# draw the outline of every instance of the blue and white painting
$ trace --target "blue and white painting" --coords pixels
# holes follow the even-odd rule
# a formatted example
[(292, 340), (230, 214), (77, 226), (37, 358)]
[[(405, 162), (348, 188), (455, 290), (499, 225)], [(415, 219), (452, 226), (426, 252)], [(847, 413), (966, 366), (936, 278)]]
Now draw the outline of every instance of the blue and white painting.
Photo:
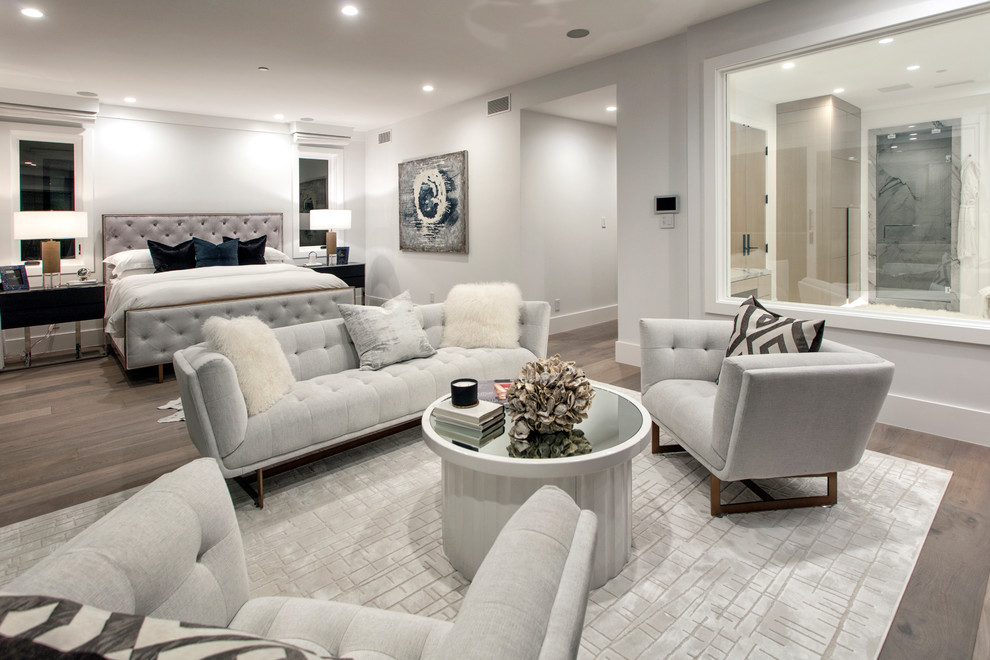
[(399, 177), (400, 250), (415, 251), (467, 254), (468, 250), (467, 237), (467, 150), (443, 155), (399, 163)]

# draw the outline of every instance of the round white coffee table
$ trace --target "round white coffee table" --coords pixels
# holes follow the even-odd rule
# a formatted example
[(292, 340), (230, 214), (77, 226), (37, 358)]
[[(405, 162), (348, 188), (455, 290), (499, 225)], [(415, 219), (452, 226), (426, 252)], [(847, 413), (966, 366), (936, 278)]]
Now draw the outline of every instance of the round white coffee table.
[(434, 427), (432, 412), (437, 402), (427, 408), (422, 417), (423, 440), (442, 460), (442, 528), (444, 552), (454, 568), (468, 579), (472, 579), (499, 532), (518, 507), (544, 484), (555, 485), (571, 495), (580, 507), (594, 511), (599, 519), (591, 587), (599, 587), (619, 573), (629, 559), (632, 535), (632, 458), (644, 449), (650, 438), (651, 418), (641, 404), (606, 386), (593, 385), (596, 392), (587, 419), (577, 425), (591, 442), (593, 452), (580, 456), (551, 459), (526, 459), (509, 457), (507, 451), (509, 439), (506, 431), (476, 451), (456, 445)]

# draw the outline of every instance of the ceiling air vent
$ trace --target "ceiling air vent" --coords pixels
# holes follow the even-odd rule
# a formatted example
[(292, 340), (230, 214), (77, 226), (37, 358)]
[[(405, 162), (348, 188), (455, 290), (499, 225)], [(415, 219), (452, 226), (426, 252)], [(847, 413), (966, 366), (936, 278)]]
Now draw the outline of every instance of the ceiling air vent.
[(909, 89), (913, 87), (910, 83), (901, 84), (880, 88), (878, 88), (877, 91), (883, 93), (887, 93), (901, 91)]
[(391, 142), (391, 130), (387, 130), (378, 134), (378, 144), (383, 144)]
[(504, 113), (510, 111), (510, 96), (508, 95), (502, 97), (490, 100), (487, 103), (487, 115), (491, 116)]

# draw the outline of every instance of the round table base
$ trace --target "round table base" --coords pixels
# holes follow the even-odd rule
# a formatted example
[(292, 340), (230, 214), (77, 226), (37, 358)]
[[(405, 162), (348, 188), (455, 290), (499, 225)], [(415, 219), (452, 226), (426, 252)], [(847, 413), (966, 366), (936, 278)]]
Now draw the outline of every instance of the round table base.
[(543, 485), (554, 485), (568, 493), (581, 508), (593, 511), (598, 519), (594, 566), (591, 581), (592, 589), (601, 586), (621, 571), (629, 559), (632, 539), (631, 502), (632, 467), (630, 459), (598, 472), (558, 478), (521, 478), (486, 474), (443, 460), (442, 465), (442, 526), (444, 551), (452, 566), (468, 579), (472, 579), (501, 529), (523, 502)]

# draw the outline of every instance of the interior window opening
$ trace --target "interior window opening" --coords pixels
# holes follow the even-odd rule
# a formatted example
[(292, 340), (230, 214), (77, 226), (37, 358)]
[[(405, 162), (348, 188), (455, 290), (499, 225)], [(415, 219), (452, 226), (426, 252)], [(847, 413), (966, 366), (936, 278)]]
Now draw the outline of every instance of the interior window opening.
[(725, 75), (727, 109), (725, 168), (728, 187), (726, 235), (727, 291), (731, 296), (847, 308), (859, 311), (938, 316), (963, 320), (987, 319), (990, 296), (990, 205), (987, 200), (990, 78), (972, 53), (980, 51), (990, 27), (990, 14), (985, 13), (940, 24), (879, 36), (842, 46), (729, 71)]

